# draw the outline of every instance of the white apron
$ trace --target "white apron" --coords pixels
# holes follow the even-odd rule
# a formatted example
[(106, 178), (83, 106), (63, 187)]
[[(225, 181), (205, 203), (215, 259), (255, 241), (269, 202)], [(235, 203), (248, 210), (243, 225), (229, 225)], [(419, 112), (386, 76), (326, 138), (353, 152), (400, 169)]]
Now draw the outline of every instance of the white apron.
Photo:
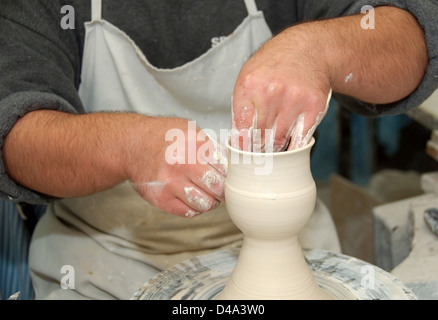
[[(87, 197), (60, 200), (49, 206), (48, 210), (37, 226), (31, 245), (30, 267), (37, 299), (79, 299), (83, 298), (102, 299), (128, 299), (146, 281), (162, 270), (183, 260), (215, 250), (230, 248), (237, 248), (241, 245), (242, 235), (229, 218), (223, 205), (216, 209), (191, 219), (177, 217), (152, 207), (137, 195), (128, 181), (110, 189)], [(244, 0), (249, 14), (231, 35), (196, 59), (174, 69), (159, 69), (150, 64), (142, 52), (126, 34), (101, 17), (101, 0), (92, 0), (92, 21), (87, 23), (81, 81), (79, 93), (87, 112), (112, 111), (133, 111), (153, 116), (172, 116), (195, 120), (199, 127), (214, 130), (219, 138), (221, 129), (228, 129), (230, 125), (231, 111), (230, 103), (234, 84), (240, 70), (247, 58), (272, 36), (261, 12), (257, 10), (254, 0)], [(330, 224), (325, 226), (338, 249), (337, 237), (329, 214), (324, 210), (324, 219)], [(63, 288), (59, 282), (67, 276), (64, 266), (74, 270), (74, 282)], [(314, 247), (331, 242), (319, 234), (320, 241), (309, 246)]]

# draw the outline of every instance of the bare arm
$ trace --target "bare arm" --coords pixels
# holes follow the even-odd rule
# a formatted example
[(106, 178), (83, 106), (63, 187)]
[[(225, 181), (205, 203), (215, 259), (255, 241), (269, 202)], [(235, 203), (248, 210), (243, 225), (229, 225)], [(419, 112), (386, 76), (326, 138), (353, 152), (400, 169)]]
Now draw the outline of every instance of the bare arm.
[(375, 9), (376, 29), (362, 29), (361, 24), (362, 15), (357, 15), (304, 23), (287, 29), (266, 43), (243, 67), (236, 82), (233, 98), (233, 126), (239, 131), (252, 127), (255, 118), (258, 129), (262, 129), (262, 138), (265, 129), (276, 128), (274, 146), (274, 150), (282, 150), (292, 136), (291, 146), (299, 147), (305, 137), (311, 136), (325, 114), (327, 97), (331, 89), (336, 92), (352, 96), (366, 102), (383, 104), (397, 101), (409, 95), (418, 86), (424, 75), (428, 59), (424, 35), (416, 20), (408, 12), (392, 7), (380, 7)]
[[(351, 96), (366, 102), (378, 104), (387, 104), (403, 99), (415, 90), (423, 78), (428, 61), (427, 47), (423, 31), (413, 16), (406, 11), (393, 7), (377, 7), (375, 11), (376, 24), (374, 29), (362, 29), (361, 22), (363, 15), (340, 18), (333, 20), (322, 21), (317, 28), (327, 30), (329, 40), (324, 50), (329, 71), (331, 85), (334, 91)], [(329, 48), (336, 48), (334, 51)]]
[[(5, 139), (3, 148), (4, 160), (8, 175), (17, 182), (26, 187), (48, 195), (60, 197), (78, 197), (101, 191), (129, 179), (140, 195), (153, 205), (176, 215), (191, 216), (207, 211), (218, 204), (223, 198), (224, 170), (220, 164), (184, 163), (180, 165), (173, 165), (166, 161), (166, 150), (170, 143), (166, 141), (165, 134), (170, 129), (179, 129), (185, 133), (188, 129), (187, 120), (172, 118), (157, 118), (127, 113), (103, 113), (76, 115), (55, 111), (42, 110), (29, 113), (17, 122)], [(204, 175), (214, 176), (216, 184), (207, 184), (203, 179)], [(205, 143), (211, 143), (210, 151), (217, 146), (207, 139)]]
[(23, 186), (52, 196), (63, 197), (81, 196), (100, 191), (126, 179), (126, 174), (123, 170), (123, 145), (120, 140), (129, 134), (129, 124), (139, 123), (138, 116), (131, 114), (122, 115), (106, 114), (76, 115), (54, 111), (42, 110), (29, 113), (17, 122), (5, 140), (3, 149), (6, 169), (11, 178)]

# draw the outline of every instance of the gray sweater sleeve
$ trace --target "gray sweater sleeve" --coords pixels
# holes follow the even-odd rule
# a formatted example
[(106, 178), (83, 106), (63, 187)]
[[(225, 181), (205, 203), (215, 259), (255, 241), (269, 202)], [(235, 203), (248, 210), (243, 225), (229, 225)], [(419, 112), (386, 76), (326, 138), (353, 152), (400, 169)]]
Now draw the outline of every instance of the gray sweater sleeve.
[[(2, 151), (4, 139), (19, 118), (31, 111), (41, 109), (48, 109), (74, 113), (83, 111), (77, 92), (79, 58), (76, 57), (78, 49), (72, 34), (60, 28), (59, 2), (55, 1), (46, 1), (36, 9), (35, 2), (29, 1), (1, 0), (0, 5), (0, 150), (0, 159), (4, 159)], [(53, 198), (32, 191), (17, 184), (7, 175), (3, 161), (0, 161), (0, 196), (11, 200), (27, 202), (32, 204), (45, 203)]]
[(366, 116), (377, 116), (398, 114), (403, 113), (413, 108), (417, 107), (431, 95), (438, 87), (438, 0), (408, 0), (404, 1), (396, 0), (361, 0), (357, 1), (343, 0), (331, 1), (309, 0), (302, 0), (298, 2), (298, 10), (300, 20), (311, 20), (321, 18), (329, 18), (344, 15), (360, 14), (362, 6), (369, 5), (375, 7), (387, 5), (397, 7), (408, 11), (416, 18), (425, 33), (427, 44), (429, 59), (426, 73), (422, 81), (415, 91), (403, 100), (390, 104), (383, 105), (369, 104), (353, 98), (337, 94), (333, 95), (343, 106), (358, 114)]

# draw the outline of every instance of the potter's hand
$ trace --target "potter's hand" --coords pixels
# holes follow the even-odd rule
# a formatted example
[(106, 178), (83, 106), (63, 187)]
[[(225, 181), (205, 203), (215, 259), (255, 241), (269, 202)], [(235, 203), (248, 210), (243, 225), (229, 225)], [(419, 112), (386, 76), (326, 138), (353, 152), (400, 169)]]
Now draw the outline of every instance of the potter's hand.
[[(139, 195), (151, 204), (172, 214), (185, 217), (192, 217), (215, 208), (223, 200), (226, 170), (222, 163), (226, 164), (226, 154), (222, 146), (208, 136), (205, 132), (198, 129), (193, 122), (181, 119), (167, 118), (155, 118), (158, 123), (154, 136), (147, 139), (139, 139), (138, 144), (138, 150), (132, 154), (137, 158), (132, 161), (133, 165), (129, 170), (130, 179)], [(142, 152), (142, 144), (154, 145), (154, 152), (149, 154)]]
[[(383, 104), (387, 109), (389, 104), (395, 105), (414, 91), (424, 78), (428, 62), (427, 48), (424, 32), (415, 18), (407, 11), (389, 6), (376, 7), (373, 13), (383, 22), (370, 29), (363, 27), (364, 14), (360, 14), (299, 24), (285, 30), (269, 41), (245, 64), (238, 77), (233, 94), (233, 145), (236, 146), (237, 134), (248, 141), (256, 135), (250, 129), (261, 129), (261, 137), (265, 136), (264, 129), (274, 129), (272, 141), (266, 139), (268, 145), (271, 141), (275, 152), (284, 149), (291, 136), (290, 150), (306, 143), (326, 112), (326, 103), (331, 89), (335, 92), (372, 104), (377, 114)], [(246, 150), (251, 149), (251, 144), (247, 141), (239, 146)], [(395, 78), (400, 79), (396, 86), (392, 85)]]
[[(236, 82), (233, 95), (232, 144), (246, 151), (256, 151), (257, 146), (262, 146), (261, 151), (278, 151), (297, 148), (306, 144), (312, 136), (317, 126), (325, 115), (331, 90), (327, 69), (323, 61), (319, 61), (318, 52), (311, 51), (303, 34), (295, 34), (289, 29), (270, 40), (254, 55), (247, 62), (242, 69)], [(296, 38), (294, 42), (290, 40)]]

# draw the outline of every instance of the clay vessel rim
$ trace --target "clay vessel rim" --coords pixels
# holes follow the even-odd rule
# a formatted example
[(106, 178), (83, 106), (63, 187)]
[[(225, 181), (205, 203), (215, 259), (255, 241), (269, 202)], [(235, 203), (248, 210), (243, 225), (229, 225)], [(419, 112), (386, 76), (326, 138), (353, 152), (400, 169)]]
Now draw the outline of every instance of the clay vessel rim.
[(315, 138), (313, 137), (312, 137), (308, 144), (300, 148), (295, 149), (287, 151), (277, 152), (267, 153), (255, 152), (251, 152), (240, 150), (235, 148), (230, 145), (230, 140), (229, 138), (226, 142), (226, 146), (229, 150), (239, 154), (245, 155), (262, 156), (271, 156), (276, 157), (287, 156), (294, 153), (298, 153), (313, 146), (315, 142)]

